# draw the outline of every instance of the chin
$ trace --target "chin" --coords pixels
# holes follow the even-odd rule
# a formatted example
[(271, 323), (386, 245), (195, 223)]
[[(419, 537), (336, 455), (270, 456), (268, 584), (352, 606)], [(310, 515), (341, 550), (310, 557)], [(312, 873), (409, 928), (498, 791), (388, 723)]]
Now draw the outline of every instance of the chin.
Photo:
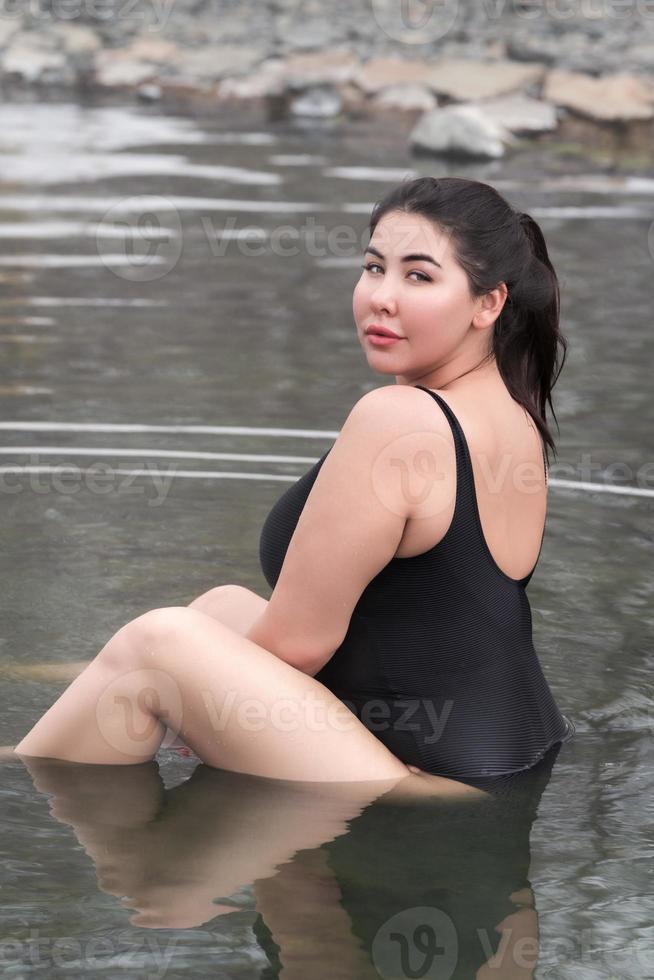
[(394, 376), (398, 373), (396, 368), (391, 365), (385, 366), (379, 366), (375, 364), (371, 364), (369, 359), (368, 364), (372, 371), (377, 374), (387, 376), (385, 375)]

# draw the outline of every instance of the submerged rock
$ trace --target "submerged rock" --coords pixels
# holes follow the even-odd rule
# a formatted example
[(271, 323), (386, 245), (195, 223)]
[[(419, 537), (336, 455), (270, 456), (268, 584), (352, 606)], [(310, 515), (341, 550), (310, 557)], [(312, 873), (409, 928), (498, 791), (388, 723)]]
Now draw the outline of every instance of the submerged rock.
[(291, 101), (289, 108), (290, 112), (295, 115), (308, 116), (324, 118), (338, 115), (342, 107), (342, 100), (340, 95), (334, 88), (326, 86), (317, 86), (308, 90)]

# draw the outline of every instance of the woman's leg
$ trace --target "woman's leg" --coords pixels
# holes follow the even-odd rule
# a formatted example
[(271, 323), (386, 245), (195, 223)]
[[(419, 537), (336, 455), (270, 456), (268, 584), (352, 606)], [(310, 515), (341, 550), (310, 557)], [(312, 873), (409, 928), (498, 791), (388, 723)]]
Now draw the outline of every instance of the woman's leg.
[(248, 588), (234, 584), (226, 584), (212, 588), (189, 603), (188, 607), (204, 613), (224, 624), (240, 634), (245, 635), (253, 624), (263, 613), (269, 602)]
[(327, 688), (230, 628), (191, 608), (171, 607), (149, 611), (121, 628), (16, 747), (18, 754), (106, 764), (134, 764), (150, 760), (158, 749), (167, 727), (178, 733), (203, 761), (222, 768), (275, 778), (328, 781), (416, 778)]

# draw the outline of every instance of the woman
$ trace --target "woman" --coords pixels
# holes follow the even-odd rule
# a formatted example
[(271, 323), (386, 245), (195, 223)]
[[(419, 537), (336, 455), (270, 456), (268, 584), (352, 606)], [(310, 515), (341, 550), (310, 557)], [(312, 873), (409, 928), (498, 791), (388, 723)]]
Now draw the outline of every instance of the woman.
[[(531, 616), (525, 589), (540, 554), (546, 509), (545, 445), (555, 447), (544, 416), (567, 346), (559, 331), (559, 287), (541, 231), (531, 217), (517, 214), (490, 185), (457, 178), (418, 178), (395, 187), (372, 211), (366, 261), (352, 300), (357, 333), (371, 369), (396, 381), (368, 392), (354, 405), (331, 449), (274, 505), (261, 534), (261, 562), (273, 592), (269, 602), (239, 587), (218, 587), (186, 606), (151, 610), (121, 628), (17, 746), (18, 754), (106, 764), (140, 763), (152, 758), (170, 728), (209, 765), (272, 778), (347, 782), (421, 779), (435, 791), (529, 768), (554, 744), (570, 736), (570, 725), (556, 707), (531, 642)], [(378, 339), (376, 331), (393, 331), (395, 339)]]

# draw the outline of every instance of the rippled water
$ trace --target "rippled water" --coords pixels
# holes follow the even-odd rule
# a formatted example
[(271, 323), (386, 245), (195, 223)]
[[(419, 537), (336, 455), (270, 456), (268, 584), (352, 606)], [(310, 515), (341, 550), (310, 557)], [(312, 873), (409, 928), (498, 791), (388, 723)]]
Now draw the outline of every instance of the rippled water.
[[(244, 111), (220, 118), (165, 115), (159, 109), (22, 103), (0, 108), (0, 458), (2, 485), (2, 743), (15, 743), (63, 687), (63, 681), (10, 667), (89, 659), (124, 622), (151, 607), (186, 603), (213, 585), (235, 581), (268, 595), (256, 554), (261, 524), (278, 495), (327, 449), (359, 394), (377, 385), (356, 340), (350, 306), (370, 204), (392, 183), (411, 173), (455, 174), (489, 181), (542, 223), (562, 285), (562, 323), (571, 351), (554, 395), (560, 434), (542, 556), (529, 588), (536, 646), (560, 708), (576, 722), (577, 734), (532, 782), (493, 801), (407, 805), (382, 799), (365, 807), (324, 791), (211, 770), (168, 752), (146, 767), (3, 766), (0, 792), (3, 862), (1, 957), (7, 977), (39, 970), (49, 976), (277, 976), (281, 960), (288, 976), (365, 976), (496, 977), (527, 975), (533, 918), (524, 895), (533, 886), (540, 928), (539, 978), (654, 977), (652, 878), (652, 463), (651, 331), (654, 182), (649, 176), (602, 173), (566, 154), (526, 147), (509, 160), (465, 165), (411, 158), (389, 122), (267, 124)], [(514, 945), (498, 948), (497, 925), (507, 917)], [(229, 916), (212, 916), (212, 901), (223, 899), (239, 907)], [(150, 908), (150, 921), (132, 922), (134, 908)]]

